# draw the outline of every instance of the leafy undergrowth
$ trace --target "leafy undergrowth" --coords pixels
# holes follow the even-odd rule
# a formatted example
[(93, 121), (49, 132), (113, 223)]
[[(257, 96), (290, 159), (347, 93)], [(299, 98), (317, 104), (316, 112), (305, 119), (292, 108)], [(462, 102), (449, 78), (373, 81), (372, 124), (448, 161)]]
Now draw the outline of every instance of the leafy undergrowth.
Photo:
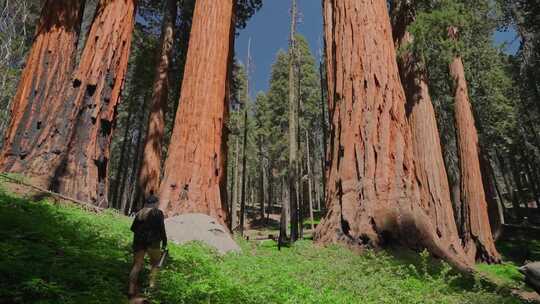
[[(170, 246), (171, 258), (159, 278), (160, 288), (156, 291), (146, 293), (152, 303), (401, 303), (520, 303), (517, 299), (494, 293), (477, 281), (452, 275), (449, 268), (432, 262), (426, 254), (403, 256), (381, 252), (369, 252), (360, 256), (340, 247), (318, 248), (308, 241), (303, 241), (294, 246), (278, 251), (273, 241), (258, 243), (240, 242), (244, 253), (220, 257), (202, 245)], [(126, 303), (127, 276), (131, 266), (129, 220), (112, 212), (97, 215), (73, 206), (59, 206), (42, 200), (37, 202), (12, 196), (0, 191), (0, 303)]]
[(74, 207), (62, 207), (43, 202), (34, 202), (0, 193), (0, 303), (104, 303), (122, 303), (125, 297), (122, 293), (126, 287), (126, 277), (130, 267), (128, 221), (110, 212), (99, 216)]

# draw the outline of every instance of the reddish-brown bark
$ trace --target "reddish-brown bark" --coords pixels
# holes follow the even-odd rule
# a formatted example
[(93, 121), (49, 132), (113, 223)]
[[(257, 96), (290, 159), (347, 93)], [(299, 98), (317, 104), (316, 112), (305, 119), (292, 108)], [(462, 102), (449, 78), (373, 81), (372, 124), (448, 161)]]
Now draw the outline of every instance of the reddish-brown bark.
[[(458, 145), (458, 153), (460, 164), (461, 186), (461, 199), (463, 206), (464, 218), (461, 236), (466, 254), (472, 259), (489, 263), (498, 263), (501, 259), (494, 243), (488, 216), (487, 205), (480, 166), (478, 136), (469, 98), (463, 63), (460, 56), (455, 56), (449, 66), (450, 73), (454, 83), (455, 121)], [(449, 28), (449, 36), (453, 39), (457, 39), (457, 28)]]
[(145, 141), (142, 166), (140, 170), (139, 182), (144, 198), (153, 193), (158, 193), (161, 172), (162, 154), (162, 150), (165, 127), (164, 115), (167, 105), (169, 85), (169, 69), (174, 40), (174, 29), (177, 12), (177, 0), (167, 0), (163, 20), (161, 38), (161, 44), (155, 72), (155, 78), (153, 86), (153, 92), (150, 107), (150, 113), (146, 138)]
[(413, 42), (413, 37), (406, 29), (415, 19), (412, 5), (410, 0), (395, 0), (393, 14), (393, 28), (396, 47), (400, 53), (398, 64), (407, 102), (405, 107), (409, 126), (411, 131), (416, 177), (420, 193), (421, 205), (427, 212), (433, 224), (442, 243), (446, 244), (447, 248), (471, 264), (475, 261), (467, 258), (461, 244), (454, 216), (448, 181), (436, 118), (429, 90), (426, 70), (411, 52), (406, 51), (407, 45)]
[(136, 0), (101, 0), (98, 6), (96, 15), (90, 29), (86, 44), (72, 82), (66, 89), (66, 105), (57, 115), (57, 129), (62, 131), (60, 135), (53, 134), (49, 136), (53, 146), (62, 157), (61, 163), (56, 170), (53, 188), (61, 193), (104, 207), (107, 205), (109, 151), (113, 126), (116, 116), (116, 109), (121, 97), (127, 67), (135, 16)]
[(51, 167), (49, 162), (34, 166), (29, 156), (36, 149), (40, 149), (40, 145), (37, 140), (44, 130), (49, 129), (52, 124), (55, 111), (65, 103), (62, 98), (63, 84), (69, 81), (74, 65), (82, 15), (84, 8), (84, 0), (47, 0), (43, 7), (37, 29), (36, 35), (27, 59), (16, 94), (12, 102), (11, 115), (11, 121), (5, 135), (4, 148), (0, 156), (0, 170), (22, 173), (32, 176), (50, 175)]
[(328, 71), (327, 76), (331, 130), (327, 187), (327, 199), (328, 213), (317, 228), (315, 237), (318, 242), (327, 243), (341, 242), (354, 247), (379, 247), (388, 242), (396, 242), (414, 248), (426, 248), (435, 255), (444, 258), (464, 271), (470, 269), (467, 263), (439, 237), (433, 218), (421, 202), (416, 179), (413, 159), (412, 140), (405, 113), (405, 98), (398, 71), (388, 11), (384, 0), (324, 0), (325, 38)]
[(160, 188), (160, 207), (169, 216), (184, 213), (202, 213), (212, 216), (226, 226), (227, 218), (227, 207), (225, 185), (226, 169), (225, 165), (226, 147), (224, 124), (228, 114), (228, 93), (229, 66), (232, 58), (234, 30), (234, 0), (197, 0), (195, 8), (181, 95), (174, 128), (164, 169), (164, 175)]

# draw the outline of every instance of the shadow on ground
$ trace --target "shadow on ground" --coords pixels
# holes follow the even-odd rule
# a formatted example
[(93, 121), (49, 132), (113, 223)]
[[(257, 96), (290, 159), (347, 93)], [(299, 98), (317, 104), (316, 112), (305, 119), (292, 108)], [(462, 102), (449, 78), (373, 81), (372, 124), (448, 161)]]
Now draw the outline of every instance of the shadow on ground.
[(123, 227), (111, 227), (98, 231), (99, 224), (90, 226), (87, 222), (79, 219), (88, 215), (74, 209), (72, 214), (65, 208), (60, 211), (59, 207), (38, 202), (29, 202), (0, 192), (0, 264), (0, 303), (123, 303), (127, 301), (124, 292), (126, 288), (125, 284), (130, 266), (129, 244), (120, 242), (114, 235), (125, 229), (126, 223), (118, 224)]
[(529, 261), (540, 261), (540, 231), (537, 229), (525, 227), (509, 226), (505, 226), (501, 236), (497, 242), (497, 246), (504, 258), (517, 264), (517, 265), (521, 265)]

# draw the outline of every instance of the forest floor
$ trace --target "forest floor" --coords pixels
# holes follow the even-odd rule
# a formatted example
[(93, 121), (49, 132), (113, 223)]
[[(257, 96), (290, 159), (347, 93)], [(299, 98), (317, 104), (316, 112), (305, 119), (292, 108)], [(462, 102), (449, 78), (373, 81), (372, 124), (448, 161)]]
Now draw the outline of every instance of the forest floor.
[[(339, 246), (317, 247), (307, 239), (279, 252), (273, 240), (255, 241), (238, 240), (243, 250), (241, 254), (221, 256), (199, 244), (180, 246), (170, 245), (170, 259), (161, 273), (157, 290), (145, 290), (145, 294), (152, 303), (410, 303), (526, 303), (510, 294), (510, 289), (524, 289), (521, 276), (515, 267), (523, 258), (524, 238), (506, 238), (498, 247), (510, 263), (496, 266), (480, 265), (478, 269), (498, 282), (498, 286), (480, 278), (466, 278), (452, 272), (449, 267), (432, 259), (426, 253), (418, 254), (401, 249), (367, 253), (359, 255)], [(106, 211), (99, 214), (29, 191), (24, 196), (18, 187), (0, 180), (0, 303), (127, 303), (127, 279), (131, 264), (129, 219), (112, 211)], [(526, 248), (527, 258), (540, 260), (540, 240), (529, 239)]]

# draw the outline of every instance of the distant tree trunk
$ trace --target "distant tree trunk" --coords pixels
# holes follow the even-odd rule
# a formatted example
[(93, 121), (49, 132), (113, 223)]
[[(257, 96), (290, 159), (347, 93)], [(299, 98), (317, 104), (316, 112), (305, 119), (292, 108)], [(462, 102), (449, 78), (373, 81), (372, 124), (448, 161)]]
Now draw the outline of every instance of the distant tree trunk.
[(520, 160), (515, 156), (518, 155), (517, 151), (514, 151), (515, 155), (511, 157), (512, 174), (514, 175), (514, 181), (516, 182), (516, 186), (518, 194), (518, 198), (520, 209), (521, 214), (526, 214), (524, 209), (527, 209), (529, 200), (527, 196), (527, 189), (525, 189), (525, 185), (523, 179), (523, 173)]
[(174, 28), (176, 24), (177, 8), (177, 0), (167, 0), (164, 9), (164, 14), (162, 26), (160, 49), (156, 66), (150, 110), (150, 116), (148, 122), (147, 133), (144, 146), (143, 160), (139, 178), (139, 184), (142, 189), (144, 197), (148, 197), (152, 193), (158, 193), (161, 172), (162, 154), (162, 149), (165, 130), (165, 124), (164, 117), (167, 106), (169, 86), (169, 70), (174, 40)]
[(528, 166), (530, 170), (531, 174), (531, 181), (533, 185), (535, 185), (536, 190), (535, 195), (536, 195), (535, 200), (537, 204), (537, 208), (540, 208), (540, 183), (538, 169), (536, 166), (534, 159), (530, 159), (528, 163)]
[(11, 120), (6, 131), (3, 149), (0, 154), (0, 170), (9, 172), (22, 173), (35, 179), (35, 182), (43, 186), (47, 186), (54, 170), (54, 163), (47, 158), (39, 162), (30, 157), (36, 152), (42, 150), (43, 140), (40, 135), (54, 127), (54, 114), (60, 108), (67, 106), (63, 97), (64, 84), (69, 82), (75, 65), (76, 53), (82, 16), (84, 9), (85, 0), (46, 0), (43, 6), (32, 46), (27, 57), (25, 66), (20, 79), (16, 94), (11, 103)]
[(139, 170), (138, 169), (140, 162), (142, 149), (143, 149), (142, 141), (143, 135), (141, 126), (138, 127), (137, 132), (135, 148), (135, 153), (129, 163), (129, 169), (126, 170), (130, 173), (129, 174), (127, 186), (127, 190), (123, 195), (123, 199), (121, 211), (124, 215), (129, 215), (129, 211), (133, 208), (131, 207), (137, 203), (133, 201), (133, 196), (136, 190), (137, 186), (136, 182)]
[(288, 181), (286, 177), (282, 175), (281, 180), (281, 190), (282, 198), (281, 196), (282, 203), (282, 207), (286, 208), (285, 209), (285, 227), (289, 227), (291, 223), (291, 219), (290, 216), (291, 214), (290, 209), (289, 198)]
[[(505, 204), (505, 199), (501, 190), (501, 188), (497, 175), (496, 170), (495, 170), (499, 164), (496, 158), (495, 159), (489, 158), (490, 164), (489, 162), (490, 168), (490, 173), (493, 180), (493, 184), (498, 198), (498, 203), (499, 207), (498, 207), (501, 218), (502, 219), (501, 224), (506, 224), (506, 213), (507, 215)], [(501, 171), (500, 165), (497, 170)], [(503, 179), (503, 183), (505, 183), (504, 178)], [(494, 150), (496, 153), (496, 148)], [(497, 237), (494, 238), (497, 240)]]
[(489, 157), (485, 151), (482, 147), (479, 148), (480, 154), (479, 156), (480, 160), (480, 167), (482, 175), (483, 186), (484, 186), (487, 205), (488, 215), (492, 234), (495, 240), (499, 237), (502, 231), (502, 226), (504, 223), (504, 216), (502, 208), (502, 203), (497, 198), (497, 191), (495, 178), (492, 166)]
[(520, 218), (524, 220), (521, 204), (526, 201), (526, 195), (524, 192), (522, 180), (521, 175), (521, 169), (519, 165), (521, 163), (516, 159), (517, 152), (514, 147), (511, 152), (510, 159), (510, 170), (512, 173), (516, 188), (516, 194), (518, 205), (518, 209), (517, 213), (521, 215)]
[(244, 234), (244, 225), (246, 213), (246, 188), (247, 168), (247, 163), (248, 123), (248, 116), (249, 90), (250, 79), (249, 78), (251, 54), (251, 37), (248, 43), (248, 50), (246, 66), (246, 91), (245, 100), (243, 106), (244, 117), (243, 130), (242, 160), (242, 190), (241, 194), (240, 217), (240, 235), (243, 236)]
[[(323, 63), (322, 58), (319, 67), (320, 82), (321, 92), (321, 115), (322, 137), (322, 149), (321, 168), (322, 190), (322, 200), (326, 203), (326, 192), (327, 160), (327, 154), (328, 150), (327, 141), (327, 137), (328, 133), (327, 128), (325, 106), (325, 102), (327, 105), (327, 101), (325, 98), (325, 93), (327, 86), (327, 81), (324, 81), (323, 67)], [(321, 211), (320, 204), (320, 200), (318, 200), (318, 210)]]
[[(229, 168), (227, 168), (227, 203), (228, 201), (227, 211), (229, 215), (233, 213), (231, 209), (232, 205), (230, 202), (232, 202), (233, 188), (234, 184), (234, 180), (232, 174), (234, 174), (234, 168), (231, 166), (230, 168), (231, 172), (229, 172)], [(230, 155), (228, 155), (228, 159), (231, 159)], [(232, 231), (231, 227), (228, 228)], [(231, 221), (229, 221), (230, 225)]]
[(268, 181), (264, 162), (262, 136), (259, 136), (259, 171), (260, 169), (259, 176), (259, 191), (260, 213), (260, 217), (262, 221), (265, 218), (267, 203), (267, 196), (268, 198), (267, 191), (268, 187), (267, 186)]
[(255, 206), (255, 190), (256, 188), (255, 183), (255, 179), (254, 177), (250, 175), (249, 180), (249, 186), (250, 192), (249, 190), (250, 196), (250, 206), (254, 212)]
[[(445, 167), (438, 128), (427, 80), (427, 71), (411, 52), (403, 51), (398, 59), (398, 64), (402, 82), (405, 92), (407, 102), (405, 106), (408, 124), (410, 128), (412, 137), (412, 147), (416, 172), (416, 176), (419, 186), (421, 205), (427, 213), (437, 232), (440, 241), (446, 246), (446, 250), (452, 251), (457, 255), (465, 259), (465, 254), (461, 245), (455, 221), (447, 175)], [(404, 48), (413, 42), (413, 38), (406, 28), (415, 20), (414, 11), (409, 0), (396, 0), (393, 4), (393, 23), (394, 39), (396, 43), (396, 49)], [(469, 263), (473, 264), (474, 260), (470, 258)]]
[(429, 213), (429, 209), (422, 205), (415, 177), (411, 134), (406, 120), (405, 97), (400, 80), (386, 1), (346, 0), (337, 1), (325, 0), (323, 4), (325, 31), (329, 109), (331, 125), (329, 150), (329, 161), (330, 165), (327, 183), (327, 200), (328, 212), (316, 229), (315, 239), (321, 243), (344, 243), (352, 247), (379, 247), (391, 242), (397, 242), (413, 248), (426, 248), (434, 255), (445, 259), (463, 271), (470, 271), (470, 263), (438, 235), (434, 218)]
[(273, 185), (274, 180), (274, 176), (273, 176), (270, 162), (267, 164), (266, 171), (268, 183), (267, 192), (268, 201), (267, 216), (268, 219), (270, 217), (270, 213), (272, 213), (275, 206), (274, 199), (275, 195), (274, 194), (274, 189)]
[(513, 209), (514, 217), (520, 222), (522, 218), (520, 211), (518, 194), (515, 190), (512, 181), (512, 176), (508, 173), (512, 170), (506, 165), (506, 162), (501, 154), (498, 149), (495, 149), (496, 156), (502, 173), (505, 185), (506, 190), (511, 200)]
[(165, 163), (163, 179), (160, 188), (160, 208), (169, 216), (185, 213), (196, 212), (206, 214), (215, 218), (226, 227), (227, 217), (227, 205), (225, 192), (226, 180), (226, 145), (223, 129), (228, 113), (228, 73), (233, 51), (234, 27), (234, 0), (198, 0), (196, 3), (180, 101), (177, 113), (168, 156)]
[[(462, 238), (465, 251), (469, 258), (488, 263), (499, 263), (501, 258), (495, 246), (490, 226), (486, 200), (480, 167), (478, 137), (470, 102), (463, 64), (460, 56), (455, 56), (450, 64), (449, 69), (454, 82), (455, 98), (455, 119), (458, 142), (458, 150), (461, 174), (461, 198), (463, 206), (464, 217), (464, 225), (462, 229)], [(457, 28), (449, 28), (449, 37), (457, 40)]]
[[(458, 230), (459, 236), (463, 235), (461, 229), (462, 229), (464, 220), (463, 217), (461, 195), (461, 180), (459, 166), (459, 160), (457, 154), (457, 135), (453, 134), (451, 135), (453, 138), (448, 141), (445, 147), (444, 156), (447, 172), (450, 189), (451, 198), (453, 205), (455, 219)], [(454, 118), (452, 115), (452, 121)]]
[[(248, 118), (247, 105), (248, 104), (244, 104), (244, 121), (243, 132), (242, 157), (242, 186), (241, 193), (240, 216), (240, 225), (239, 230), (242, 237), (244, 233), (244, 228), (246, 201), (246, 189), (247, 169), (247, 146), (248, 124)], [(247, 99), (246, 102), (247, 103)]]
[(118, 184), (117, 196), (115, 200), (115, 206), (116, 204), (118, 210), (120, 211), (124, 210), (124, 201), (125, 203), (124, 197), (126, 192), (125, 189), (127, 185), (128, 176), (129, 172), (129, 167), (128, 162), (130, 159), (129, 155), (125, 162), (121, 165), (122, 167), (119, 173), (117, 174), (122, 174), (119, 185)]
[(138, 208), (143, 205), (143, 202), (139, 202), (141, 190), (136, 181), (140, 175), (140, 171), (142, 163), (144, 156), (143, 154), (144, 150), (143, 140), (144, 136), (142, 133), (144, 130), (141, 123), (140, 129), (141, 134), (138, 137), (133, 164), (132, 173), (131, 177), (130, 182), (131, 191), (129, 193), (127, 205), (123, 211), (125, 215), (130, 215), (132, 211)]
[(283, 177), (281, 177), (279, 182), (280, 184), (280, 196), (281, 202), (280, 225), (280, 229), (279, 234), (278, 245), (283, 243), (287, 241), (288, 239), (287, 233), (288, 223), (289, 204), (287, 199), (285, 181)]
[(236, 136), (235, 162), (234, 169), (234, 173), (233, 198), (231, 204), (231, 231), (237, 228), (238, 221), (238, 217), (239, 187), (239, 158), (240, 153), (239, 144), (239, 138), (240, 137)]
[(304, 221), (306, 201), (307, 195), (306, 196), (307, 190), (305, 176), (306, 176), (305, 171), (305, 166), (303, 157), (302, 156), (304, 152), (300, 151), (300, 165), (298, 178), (297, 189), (298, 197), (297, 195), (298, 209), (298, 219), (299, 235), (298, 239), (304, 239)]
[[(491, 167), (493, 176), (493, 184), (498, 198), (497, 202), (499, 214), (499, 216), (501, 220), (501, 225), (506, 225), (506, 209), (504, 203), (505, 202), (501, 192), (499, 182), (497, 181), (497, 177), (493, 168), (494, 167)], [(500, 233), (496, 236), (494, 235), (495, 240), (496, 240), (500, 237)], [(502, 232), (502, 226), (501, 227), (501, 228), (499, 232)]]
[(127, 170), (127, 163), (126, 161), (129, 131), (130, 130), (133, 113), (131, 107), (128, 107), (128, 115), (126, 119), (125, 126), (122, 143), (120, 151), (120, 158), (118, 163), (118, 167), (116, 173), (115, 183), (110, 198), (113, 208), (120, 209), (121, 196), (123, 192), (123, 188), (125, 183), (125, 179)]
[[(133, 150), (133, 157), (127, 161), (127, 165), (129, 174), (127, 186), (127, 190), (124, 194), (124, 201), (122, 209), (121, 209), (124, 215), (129, 215), (131, 211), (141, 204), (137, 201), (135, 196), (139, 193), (138, 189), (140, 188), (137, 182), (137, 180), (140, 175), (140, 170), (143, 157), (145, 131), (145, 126), (146, 116), (144, 111), (137, 111), (136, 124), (134, 128), (135, 139), (133, 140), (134, 146), (129, 150)], [(147, 109), (146, 101), (150, 99), (150, 94), (144, 94), (139, 98), (141, 103), (134, 105), (135, 109)]]
[(523, 161), (523, 165), (524, 165), (527, 177), (527, 181), (529, 185), (530, 190), (528, 191), (533, 195), (533, 199), (539, 209), (540, 207), (540, 194), (538, 189), (536, 188), (539, 186), (537, 182), (538, 181), (535, 170), (531, 167), (531, 163), (533, 162), (526, 154), (523, 150), (519, 150)]
[(313, 182), (311, 169), (310, 146), (310, 139), (308, 131), (306, 129), (306, 156), (307, 168), (308, 184), (309, 198), (308, 202), (309, 206), (309, 210), (311, 225), (311, 230), (314, 231), (314, 221), (313, 208), (312, 187), (312, 180)]
[[(232, 189), (234, 185), (234, 179), (229, 175), (232, 175), (232, 171), (230, 174), (227, 168), (227, 183), (229, 183), (229, 185), (227, 187), (227, 202), (228, 202), (227, 206), (227, 210), (228, 214), (232, 214), (232, 203), (231, 205), (232, 199)], [(232, 227), (231, 226), (232, 222), (230, 220), (229, 223), (229, 230), (232, 231)], [(231, 166), (231, 171), (235, 170), (232, 167)], [(230, 158), (228, 157), (227, 157), (228, 159)]]
[(298, 109), (298, 105), (296, 93), (296, 77), (295, 73), (296, 55), (295, 37), (296, 33), (296, 0), (292, 0), (291, 17), (290, 43), (289, 50), (289, 166), (288, 175), (289, 199), (291, 218), (291, 241), (295, 241), (299, 238), (298, 195), (298, 160), (298, 131), (297, 127)]
[[(537, 129), (534, 123), (538, 120), (533, 117), (531, 117), (531, 113), (527, 111), (524, 111), (523, 113), (525, 117), (525, 121), (521, 123), (521, 127), (523, 132), (523, 134), (527, 134), (532, 137), (532, 140), (537, 148), (540, 149), (540, 138), (536, 129)], [(540, 93), (539, 89), (534, 91), (539, 95), (536, 96), (537, 100), (540, 100)], [(539, 105), (538, 109), (540, 110), (540, 105)], [(540, 104), (540, 102), (535, 103)]]
[(321, 203), (320, 205), (321, 200), (320, 193), (320, 188), (321, 188), (319, 184), (314, 184), (316, 185), (315, 189), (316, 193), (317, 211), (320, 211), (320, 207)]

